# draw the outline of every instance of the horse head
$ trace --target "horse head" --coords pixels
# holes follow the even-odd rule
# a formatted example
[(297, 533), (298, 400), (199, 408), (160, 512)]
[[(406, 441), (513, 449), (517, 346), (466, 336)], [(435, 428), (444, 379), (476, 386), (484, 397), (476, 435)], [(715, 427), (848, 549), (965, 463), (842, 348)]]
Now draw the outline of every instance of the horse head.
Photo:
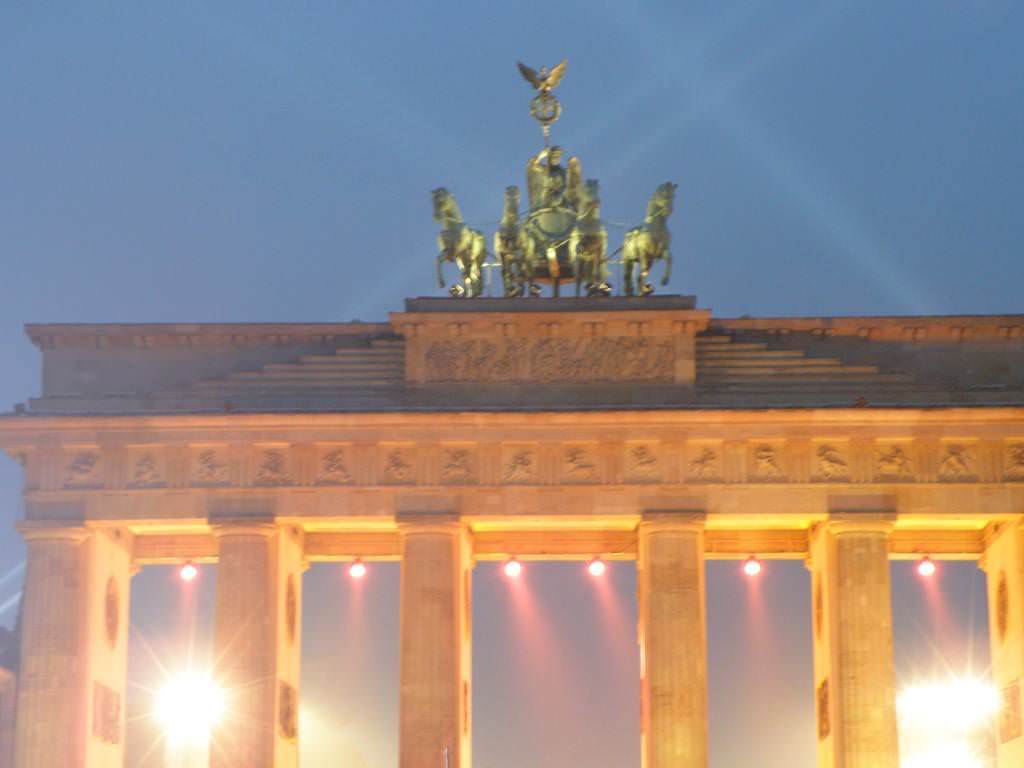
[(520, 192), (518, 186), (511, 185), (505, 188), (505, 203), (503, 220), (502, 224), (514, 224), (518, 221), (520, 201)]
[(439, 223), (452, 222), (462, 222), (461, 215), (454, 197), (446, 188), (440, 187), (431, 191), (433, 206), (433, 219)]
[(650, 199), (648, 207), (648, 218), (667, 218), (673, 212), (674, 204), (674, 197), (678, 185), (671, 182), (665, 182), (658, 187)]

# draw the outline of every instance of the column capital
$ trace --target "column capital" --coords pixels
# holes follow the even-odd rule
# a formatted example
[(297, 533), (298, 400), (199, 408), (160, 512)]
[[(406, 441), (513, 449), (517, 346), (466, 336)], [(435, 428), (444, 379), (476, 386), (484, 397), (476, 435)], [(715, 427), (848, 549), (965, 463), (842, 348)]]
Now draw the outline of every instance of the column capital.
[(22, 535), (26, 542), (45, 540), (62, 540), (80, 542), (88, 539), (93, 532), (84, 526), (71, 526), (46, 522), (39, 522), (23, 521), (16, 523), (15, 527)]
[(640, 522), (638, 526), (638, 532), (652, 533), (659, 532), (703, 532), (706, 527), (707, 516), (703, 511), (691, 510), (647, 510), (642, 513)]
[(281, 527), (275, 523), (240, 520), (235, 521), (223, 520), (211, 525), (211, 531), (217, 539), (227, 536), (258, 536), (269, 538), (279, 531)]
[(468, 525), (462, 521), (458, 514), (447, 512), (427, 512), (421, 513), (408, 512), (395, 515), (395, 521), (400, 535), (404, 537), (412, 535), (433, 534), (455, 535), (468, 530)]
[(895, 523), (895, 514), (836, 513), (829, 516), (823, 526), (830, 534), (839, 535), (854, 533), (878, 533), (888, 536), (893, 530)]

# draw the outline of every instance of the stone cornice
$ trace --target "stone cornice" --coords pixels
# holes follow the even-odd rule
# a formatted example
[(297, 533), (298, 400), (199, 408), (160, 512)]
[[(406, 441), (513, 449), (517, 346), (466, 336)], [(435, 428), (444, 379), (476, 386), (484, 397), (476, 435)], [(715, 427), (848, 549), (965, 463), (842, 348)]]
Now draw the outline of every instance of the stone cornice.
[(1024, 314), (997, 315), (879, 316), (712, 318), (711, 325), (715, 330), (738, 331), (760, 331), (771, 334), (807, 333), (824, 337), (856, 337), (874, 341), (899, 342), (955, 342), (1024, 341)]

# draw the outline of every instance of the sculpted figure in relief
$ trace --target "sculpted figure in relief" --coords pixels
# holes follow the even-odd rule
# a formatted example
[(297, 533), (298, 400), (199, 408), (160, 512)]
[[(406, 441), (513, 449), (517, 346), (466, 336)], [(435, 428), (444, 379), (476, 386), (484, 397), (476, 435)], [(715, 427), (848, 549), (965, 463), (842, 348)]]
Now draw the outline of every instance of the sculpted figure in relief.
[(891, 446), (880, 450), (877, 461), (878, 473), (883, 476), (894, 477), (907, 477), (912, 475), (911, 461), (901, 446)]
[(520, 482), (532, 480), (534, 472), (534, 460), (532, 451), (525, 449), (514, 452), (505, 467), (504, 476), (504, 482)]
[(468, 480), (472, 475), (472, 469), (470, 463), (470, 451), (463, 449), (450, 449), (445, 451), (445, 459), (441, 471), (442, 479), (449, 482), (456, 482)]
[(709, 447), (705, 447), (697, 457), (691, 462), (690, 466), (692, 474), (697, 477), (703, 479), (716, 477), (717, 473), (717, 455), (715, 451)]
[(820, 475), (827, 479), (834, 479), (848, 477), (848, 466), (838, 449), (830, 445), (821, 445), (817, 451), (817, 455)]
[(227, 464), (219, 460), (217, 452), (212, 449), (206, 449), (199, 452), (196, 460), (195, 479), (200, 482), (209, 483), (217, 483), (227, 481)]
[(946, 478), (959, 478), (971, 476), (973, 472), (973, 460), (967, 448), (960, 445), (948, 445), (939, 468), (939, 476)]
[(351, 481), (351, 475), (347, 468), (345, 457), (345, 453), (343, 449), (338, 448), (328, 452), (322, 457), (321, 464), (320, 482), (326, 483), (341, 484), (347, 483)]
[(132, 485), (140, 487), (146, 487), (158, 484), (161, 480), (153, 455), (147, 453), (139, 458), (135, 466), (132, 479)]
[(1024, 477), (1024, 444), (1011, 445), (1008, 450), (1006, 470), (1007, 475), (1014, 477)]
[(70, 485), (94, 482), (98, 479), (99, 455), (94, 452), (80, 452), (67, 465), (65, 473), (65, 482)]
[(767, 446), (761, 446), (756, 449), (754, 454), (755, 464), (755, 474), (760, 477), (765, 478), (782, 476), (782, 471), (778, 464), (775, 447)]

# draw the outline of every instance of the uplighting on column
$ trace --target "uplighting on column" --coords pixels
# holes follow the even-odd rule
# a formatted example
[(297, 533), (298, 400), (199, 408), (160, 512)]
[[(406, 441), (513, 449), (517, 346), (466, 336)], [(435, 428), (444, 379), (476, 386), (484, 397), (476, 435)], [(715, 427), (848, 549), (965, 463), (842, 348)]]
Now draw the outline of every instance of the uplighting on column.
[(505, 562), (503, 569), (505, 576), (511, 578), (517, 578), (521, 575), (523, 568), (522, 564), (514, 557), (512, 557)]
[(926, 578), (932, 577), (936, 573), (937, 567), (933, 560), (929, 556), (924, 556), (916, 563), (916, 570), (919, 576)]
[(350, 577), (357, 580), (365, 577), (367, 573), (367, 567), (361, 559), (357, 557), (349, 566), (349, 573)]
[(752, 578), (758, 576), (762, 570), (762, 565), (756, 556), (752, 555), (746, 559), (742, 567), (745, 575)]
[(595, 557), (588, 562), (587, 569), (590, 575), (594, 577), (600, 577), (606, 572), (606, 565), (600, 557)]
[(186, 561), (179, 570), (179, 578), (185, 582), (190, 582), (196, 579), (199, 572), (197, 567), (190, 561)]

